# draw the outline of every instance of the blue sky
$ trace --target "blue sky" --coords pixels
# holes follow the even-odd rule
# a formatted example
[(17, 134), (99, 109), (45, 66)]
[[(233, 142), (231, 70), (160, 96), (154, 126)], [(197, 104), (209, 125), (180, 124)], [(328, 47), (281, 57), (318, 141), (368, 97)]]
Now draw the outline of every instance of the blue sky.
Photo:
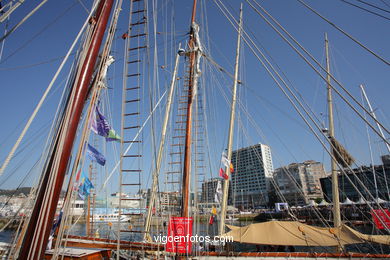
[[(4, 53), (0, 62), (1, 87), (0, 104), (0, 117), (2, 121), (0, 132), (0, 161), (2, 162), (14, 143), (28, 117), (38, 102), (60, 63), (60, 57), (65, 55), (87, 15), (86, 11), (78, 1), (50, 1), (5, 41)], [(243, 44), (240, 74), (244, 85), (240, 87), (240, 104), (238, 113), (241, 118), (241, 123), (236, 124), (235, 139), (235, 148), (262, 142), (271, 146), (275, 168), (292, 162), (312, 159), (328, 164), (329, 160), (321, 146), (309, 132), (275, 84), (253, 55), (248, 47)], [(327, 32), (330, 41), (332, 72), (356, 98), (360, 99), (359, 84), (365, 84), (367, 93), (382, 123), (389, 128), (389, 67), (384, 64), (306, 9), (297, 1), (258, 1), (324, 65), (324, 33)], [(244, 2), (244, 22), (269, 53), (319, 117), (326, 114), (326, 99), (325, 84), (274, 32), (248, 5)], [(390, 44), (389, 21), (349, 6), (338, 0), (306, 2), (386, 59), (390, 59), (388, 53)], [(231, 79), (225, 75), (214, 72), (204, 71), (203, 76), (213, 76), (202, 84), (206, 91), (208, 108), (209, 150), (212, 163), (206, 178), (217, 175), (220, 154), (226, 146), (229, 108), (223, 97), (224, 92), (230, 102)], [(0, 188), (14, 188), (38, 158), (44, 144), (49, 122), (53, 117), (63, 86), (63, 82), (69, 70), (69, 63), (55, 85), (53, 93), (34, 122), (23, 143), (33, 142), (15, 158), (4, 175), (0, 177)], [(197, 20), (201, 27), (201, 35), (206, 48), (206, 54), (232, 74), (236, 44), (236, 32), (212, 1), (200, 1)], [(368, 151), (366, 129), (364, 125), (339, 98), (335, 96), (336, 135), (357, 160), (359, 164), (370, 164), (370, 159)], [(173, 13), (177, 40), (185, 44), (192, 4), (190, 0), (176, 1), (157, 1), (158, 18), (156, 30), (163, 33), (156, 36), (159, 42), (173, 35), (165, 32), (170, 31)], [(109, 68), (109, 93), (114, 129), (120, 130), (120, 119), (121, 77), (124, 41), (120, 37), (127, 25), (127, 9), (125, 5), (118, 26), (118, 36), (115, 40), (112, 52), (117, 61)], [(159, 52), (158, 65), (165, 65), (171, 71), (174, 48), (169, 44)], [(10, 27), (16, 23), (36, 5), (33, 1), (28, 1), (11, 16)], [(145, 187), (149, 181), (150, 153), (149, 130), (147, 130), (144, 151)], [(375, 164), (385, 148), (371, 132)], [(169, 83), (170, 74), (163, 70), (158, 70), (161, 93)], [(108, 148), (107, 153), (107, 172), (111, 171), (114, 164), (114, 149)], [(262, 133), (258, 133), (241, 107), (246, 107)], [(223, 1), (230, 5), (237, 17), (239, 1)], [(147, 116), (146, 112), (149, 105), (145, 102), (143, 119)], [(157, 129), (160, 125), (161, 109), (157, 117)], [(91, 1), (84, 0), (84, 5), (90, 9)], [(380, 0), (374, 3), (387, 9)], [(25, 185), (32, 182), (35, 172)], [(33, 37), (47, 26), (38, 37)], [(111, 183), (111, 190), (115, 190), (115, 185)], [(57, 60), (38, 65), (52, 59)], [(115, 175), (112, 183), (116, 182)], [(3, 23), (0, 28), (4, 30)]]

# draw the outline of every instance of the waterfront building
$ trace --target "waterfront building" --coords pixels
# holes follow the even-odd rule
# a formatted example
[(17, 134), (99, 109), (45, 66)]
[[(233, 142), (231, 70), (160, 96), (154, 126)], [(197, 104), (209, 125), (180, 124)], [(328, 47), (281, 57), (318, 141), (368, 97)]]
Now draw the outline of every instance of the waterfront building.
[[(342, 203), (347, 198), (355, 202), (360, 201), (360, 192), (365, 199), (369, 201), (373, 201), (369, 193), (375, 198), (377, 194), (380, 199), (388, 201), (390, 200), (389, 196), (390, 172), (390, 156), (387, 155), (382, 157), (383, 165), (369, 166), (361, 166), (352, 170), (354, 171), (346, 170), (347, 176), (339, 172), (338, 181), (340, 193), (340, 199)], [(331, 201), (332, 195), (331, 180), (330, 176), (320, 179), (324, 197), (329, 201)], [(353, 187), (356, 186), (357, 190)]]
[(232, 152), (232, 163), (234, 168), (234, 172), (231, 176), (229, 203), (237, 207), (250, 208), (267, 205), (269, 201), (268, 193), (273, 172), (273, 167), (271, 151), (270, 147), (267, 145), (258, 143), (254, 145), (236, 150)]
[(280, 193), (287, 202), (291, 205), (300, 206), (309, 204), (310, 200), (314, 200), (318, 198), (323, 198), (320, 181), (321, 178), (326, 176), (323, 164), (312, 160), (309, 160), (302, 163), (292, 163), (287, 166), (281, 167), (274, 171), (274, 180), (277, 187), (276, 194)]

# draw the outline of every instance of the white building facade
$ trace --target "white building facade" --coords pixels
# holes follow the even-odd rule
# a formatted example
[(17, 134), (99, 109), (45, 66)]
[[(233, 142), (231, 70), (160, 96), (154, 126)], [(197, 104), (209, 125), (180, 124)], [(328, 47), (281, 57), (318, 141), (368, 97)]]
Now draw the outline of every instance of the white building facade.
[(229, 202), (235, 206), (247, 209), (267, 205), (269, 201), (268, 194), (270, 183), (270, 178), (272, 178), (273, 172), (273, 166), (271, 148), (267, 145), (261, 143), (233, 151), (231, 161), (234, 168), (234, 172), (231, 176), (231, 189)]

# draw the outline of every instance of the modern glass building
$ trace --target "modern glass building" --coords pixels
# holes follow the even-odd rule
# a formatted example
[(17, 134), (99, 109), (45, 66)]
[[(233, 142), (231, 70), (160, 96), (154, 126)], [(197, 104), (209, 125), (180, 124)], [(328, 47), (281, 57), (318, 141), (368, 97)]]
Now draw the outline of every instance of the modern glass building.
[(244, 208), (254, 208), (254, 207), (267, 205), (269, 201), (268, 194), (270, 184), (268, 180), (272, 177), (273, 171), (273, 166), (270, 146), (259, 143), (248, 147), (233, 151), (231, 161), (234, 167), (234, 173), (231, 175), (229, 203), (239, 207), (240, 206)]

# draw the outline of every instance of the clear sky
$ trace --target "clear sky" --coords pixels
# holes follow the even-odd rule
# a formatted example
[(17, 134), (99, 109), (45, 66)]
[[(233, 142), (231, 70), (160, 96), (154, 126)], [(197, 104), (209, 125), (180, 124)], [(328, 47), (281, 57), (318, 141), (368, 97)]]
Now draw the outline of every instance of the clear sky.
[[(0, 162), (2, 163), (54, 74), (60, 63), (60, 58), (65, 55), (86, 17), (93, 1), (56, 1), (50, 0), (37, 13), (5, 40), (4, 50), (0, 62), (0, 75), (1, 80), (0, 109), (1, 126), (0, 131)], [(244, 84), (240, 87), (238, 113), (241, 121), (236, 124), (234, 148), (261, 142), (271, 146), (275, 168), (297, 161), (316, 160), (328, 165), (329, 161), (324, 151), (250, 50), (247, 45), (243, 44), (240, 71), (240, 77)], [(258, 1), (317, 59), (324, 64), (324, 33), (327, 32), (330, 43), (331, 69), (335, 77), (360, 101), (359, 84), (363, 84), (381, 122), (389, 128), (390, 95), (389, 82), (390, 78), (389, 67), (361, 48), (294, 0)], [(327, 122), (325, 84), (244, 1), (244, 27), (253, 32), (257, 40), (266, 50), (321, 120)], [(389, 21), (345, 4), (340, 0), (318, 1), (308, 0), (307, 3), (380, 55), (389, 61), (390, 42)], [(202, 76), (210, 76), (201, 84), (207, 96), (208, 144), (211, 164), (206, 177), (217, 176), (221, 151), (226, 147), (229, 112), (229, 104), (225, 102), (224, 95), (230, 100), (231, 79), (224, 74), (209, 70), (211, 64), (205, 61)], [(70, 67), (69, 62), (24, 140), (18, 154), (0, 179), (0, 188), (13, 188), (18, 185), (40, 155), (57, 105)], [(158, 47), (158, 66), (164, 65), (166, 70), (158, 69), (160, 94), (168, 86), (173, 57), (173, 46), (180, 42), (184, 45), (187, 37), (192, 0), (175, 1), (153, 1), (158, 12), (156, 23)], [(201, 35), (206, 54), (232, 74), (237, 34), (213, 1), (201, 0), (199, 4), (197, 20), (201, 27)], [(360, 165), (370, 163), (365, 126), (337, 96), (335, 102), (336, 136), (350, 151)], [(109, 68), (109, 96), (114, 128), (120, 131), (120, 112), (123, 52), (124, 41), (120, 37), (126, 30), (128, 13), (126, 4), (122, 11), (112, 52), (117, 61)], [(144, 186), (150, 183), (149, 171), (150, 167), (150, 129), (144, 134), (145, 140), (143, 166), (145, 170)], [(36, 5), (36, 1), (26, 1), (10, 18), (8, 28), (12, 27)], [(375, 164), (379, 162), (379, 155), (385, 153), (384, 144), (370, 132)], [(107, 150), (107, 172), (111, 171), (118, 155), (111, 147)], [(240, 0), (224, 1), (237, 18)], [(390, 11), (390, 0), (376, 0), (372, 3)], [(146, 98), (143, 118), (146, 118), (149, 105)], [(157, 129), (160, 127), (162, 109), (157, 115)], [(165, 44), (159, 43), (174, 36), (176, 41)], [(257, 126), (253, 125), (244, 111), (248, 111)], [(111, 191), (115, 189), (116, 173), (111, 184)], [(24, 183), (29, 186), (36, 173)], [(0, 28), (3, 33), (6, 25), (2, 23)], [(152, 35), (150, 40), (152, 48), (154, 40)], [(153, 21), (149, 30), (153, 32)], [(149, 11), (154, 6), (150, 2)], [(172, 35), (173, 25), (176, 31)]]

